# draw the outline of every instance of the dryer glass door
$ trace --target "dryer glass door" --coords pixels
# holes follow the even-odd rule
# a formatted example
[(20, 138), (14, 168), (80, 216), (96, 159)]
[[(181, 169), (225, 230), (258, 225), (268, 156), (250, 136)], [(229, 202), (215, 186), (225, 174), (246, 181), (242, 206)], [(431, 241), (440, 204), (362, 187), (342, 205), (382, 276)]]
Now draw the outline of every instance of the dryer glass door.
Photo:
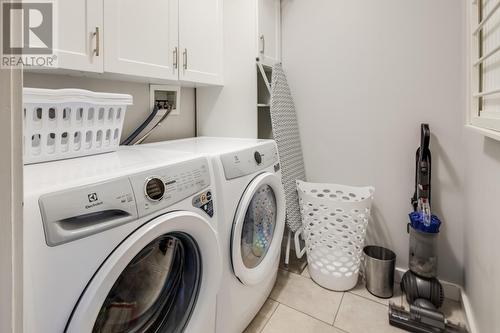
[(240, 202), (233, 227), (232, 240), (232, 261), (235, 274), (243, 283), (250, 285), (258, 283), (267, 277), (276, 269), (276, 261), (279, 253), (284, 226), (284, 195), (280, 178), (273, 173), (265, 173), (256, 177), (247, 188)]
[(93, 332), (144, 332), (148, 331), (176, 332), (184, 327), (194, 306), (200, 283), (199, 256), (196, 244), (190, 237), (184, 234), (172, 233), (157, 238), (140, 251), (126, 267), (118, 278), (109, 292), (100, 310), (93, 328)]
[(241, 249), (242, 261), (247, 268), (253, 268), (260, 264), (266, 255), (272, 242), (276, 225), (276, 220), (277, 210), (275, 193), (269, 185), (263, 184), (257, 190), (254, 195), (246, 212), (244, 220), (240, 244)]

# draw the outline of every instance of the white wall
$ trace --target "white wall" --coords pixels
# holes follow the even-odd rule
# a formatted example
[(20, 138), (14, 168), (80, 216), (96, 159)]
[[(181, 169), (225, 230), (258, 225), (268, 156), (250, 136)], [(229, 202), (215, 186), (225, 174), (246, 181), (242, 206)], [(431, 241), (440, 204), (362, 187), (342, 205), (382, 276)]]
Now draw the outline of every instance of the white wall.
[(464, 93), (465, 77), (464, 72), (463, 7), (454, 0), (381, 0), (377, 1), (357, 0), (282, 0), (283, 40), (283, 61), (297, 108), (308, 180), (361, 185), (368, 184), (376, 186), (374, 218), (370, 227), (368, 242), (388, 246), (398, 254), (398, 266), (407, 268), (408, 238), (406, 232), (407, 214), (411, 210), (410, 197), (413, 193), (415, 151), (419, 143), (420, 122), (429, 122), (433, 133), (430, 146), (433, 154), (433, 210), (445, 222), (441, 233), (439, 273), (442, 279), (459, 283), (463, 280), (464, 235), (462, 171), (463, 148), (461, 144), (463, 123), (462, 116), (465, 105)]
[[(121, 93), (132, 94), (134, 104), (127, 109), (122, 139), (126, 138), (151, 112), (149, 104), (150, 99), (149, 90), (149, 84), (145, 83), (115, 81), (111, 80), (81, 77), (76, 77), (65, 75), (55, 75), (45, 74), (25, 73), (24, 78), (24, 86), (29, 87), (58, 89), (61, 88), (75, 88), (86, 89), (100, 92)], [(194, 88), (181, 88), (181, 111), (180, 115), (170, 115), (165, 122), (160, 128), (156, 129), (146, 142), (152, 142), (180, 138), (191, 137), (195, 135), (195, 95)]]
[[(500, 319), (499, 315), (500, 305), (500, 262), (497, 246), (500, 233), (500, 219), (497, 208), (500, 198), (500, 142), (486, 137), (468, 128), (464, 133), (464, 156), (465, 166), (463, 191), (465, 196), (464, 207), (465, 219), (464, 223), (465, 243), (465, 265), (464, 287), (469, 313), (469, 323), (476, 332), (481, 333), (498, 332), (500, 327)], [(469, 37), (465, 54), (470, 54), (469, 49), (471, 41)], [(472, 90), (470, 81), (466, 88), (467, 95)], [(467, 7), (467, 16), (471, 8)]]
[(500, 196), (500, 142), (487, 138), (468, 130), (465, 134), (465, 150), (466, 169), (464, 186), (465, 198), (465, 291), (472, 306), (471, 308), (478, 332), (497, 332), (500, 327), (500, 319), (499, 315), (500, 307), (500, 263), (498, 247), (498, 243), (500, 232), (500, 217), (498, 213), (498, 207)]
[(257, 12), (256, 1), (240, 0), (224, 1), (224, 87), (201, 87), (197, 89), (198, 127), (198, 134), (206, 136), (245, 137), (257, 138), (257, 112), (256, 108), (257, 98), (257, 79), (255, 59), (257, 52), (256, 38), (257, 34), (257, 23), (256, 18)]

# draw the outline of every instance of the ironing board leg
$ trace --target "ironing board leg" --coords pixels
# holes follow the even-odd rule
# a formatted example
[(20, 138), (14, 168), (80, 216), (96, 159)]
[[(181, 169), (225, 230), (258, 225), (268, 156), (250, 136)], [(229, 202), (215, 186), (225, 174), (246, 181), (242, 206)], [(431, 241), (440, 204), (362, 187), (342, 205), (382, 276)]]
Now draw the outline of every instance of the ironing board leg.
[(291, 244), (292, 232), (290, 228), (288, 232), (288, 237), (287, 241), (285, 257), (285, 265), (288, 265), (289, 263), (290, 252)]

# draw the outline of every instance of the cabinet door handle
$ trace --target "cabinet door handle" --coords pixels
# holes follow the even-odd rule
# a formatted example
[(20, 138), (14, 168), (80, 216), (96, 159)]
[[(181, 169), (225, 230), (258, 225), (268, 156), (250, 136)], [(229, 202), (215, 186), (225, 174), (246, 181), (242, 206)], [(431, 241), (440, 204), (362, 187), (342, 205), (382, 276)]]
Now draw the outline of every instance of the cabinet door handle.
[(183, 58), (183, 67), (185, 71), (188, 67), (188, 56), (187, 51), (188, 53), (187, 49), (184, 49), (183, 56), (184, 60)]
[(177, 69), (178, 67), (178, 47), (175, 47), (173, 53), (173, 65), (174, 69)]
[(99, 27), (96, 27), (95, 30), (94, 34), (93, 32), (93, 37), (95, 37), (96, 45), (95, 49), (93, 51), (94, 53), (97, 57), (100, 56), (100, 32)]
[(264, 53), (265, 51), (265, 36), (263, 34), (258, 38), (260, 38), (261, 44), (260, 53)]

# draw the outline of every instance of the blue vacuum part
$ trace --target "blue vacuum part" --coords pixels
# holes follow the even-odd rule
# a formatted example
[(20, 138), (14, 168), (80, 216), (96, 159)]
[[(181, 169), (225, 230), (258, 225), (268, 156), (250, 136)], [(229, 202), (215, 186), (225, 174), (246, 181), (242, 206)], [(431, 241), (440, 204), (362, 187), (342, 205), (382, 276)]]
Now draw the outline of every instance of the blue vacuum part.
[(424, 222), (424, 216), (423, 212), (419, 211), (416, 211), (409, 214), (410, 224), (415, 230), (418, 230), (422, 232), (429, 233), (438, 233), (440, 228), (441, 222), (437, 216), (433, 215), (431, 217), (431, 221), (430, 225), (427, 226)]

